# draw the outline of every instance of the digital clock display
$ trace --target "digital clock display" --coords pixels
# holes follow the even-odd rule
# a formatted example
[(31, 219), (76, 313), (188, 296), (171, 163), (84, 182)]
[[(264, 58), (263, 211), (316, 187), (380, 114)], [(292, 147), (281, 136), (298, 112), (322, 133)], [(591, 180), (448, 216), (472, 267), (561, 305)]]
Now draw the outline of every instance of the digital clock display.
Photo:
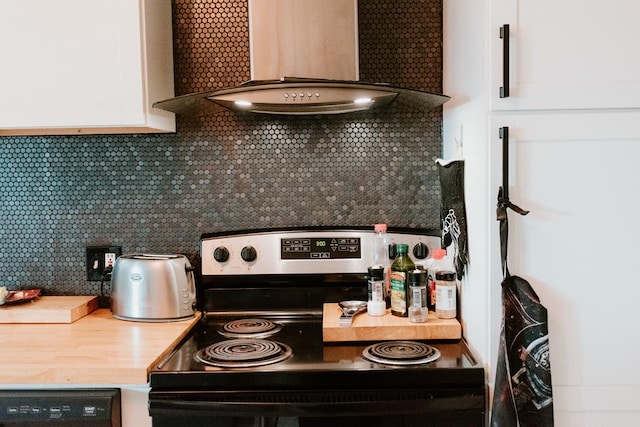
[(281, 259), (302, 259), (309, 260), (357, 258), (361, 258), (361, 243), (360, 238), (354, 237), (323, 237), (321, 238), (313, 237), (307, 238), (289, 238), (281, 239)]

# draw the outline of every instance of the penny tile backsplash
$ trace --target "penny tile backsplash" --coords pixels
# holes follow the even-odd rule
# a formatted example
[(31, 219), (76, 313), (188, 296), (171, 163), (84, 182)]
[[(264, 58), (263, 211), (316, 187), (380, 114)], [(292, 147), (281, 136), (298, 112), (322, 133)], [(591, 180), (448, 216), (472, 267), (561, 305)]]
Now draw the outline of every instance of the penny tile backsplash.
[[(186, 253), (196, 258), (200, 233), (253, 228), (324, 225), (372, 225), (377, 221), (399, 226), (439, 228), (440, 189), (435, 161), (441, 154), (442, 111), (405, 111), (394, 104), (388, 110), (332, 116), (280, 117), (224, 113), (203, 117), (178, 117), (176, 134), (139, 135), (0, 137), (0, 285), (12, 289), (41, 288), (46, 295), (98, 295), (101, 283), (85, 281), (85, 246), (106, 244), (122, 246), (124, 252)], [(442, 1), (392, 1), (359, 0), (360, 79), (442, 92)], [(173, 0), (175, 81), (177, 95), (239, 84), (251, 78), (245, 1)]]

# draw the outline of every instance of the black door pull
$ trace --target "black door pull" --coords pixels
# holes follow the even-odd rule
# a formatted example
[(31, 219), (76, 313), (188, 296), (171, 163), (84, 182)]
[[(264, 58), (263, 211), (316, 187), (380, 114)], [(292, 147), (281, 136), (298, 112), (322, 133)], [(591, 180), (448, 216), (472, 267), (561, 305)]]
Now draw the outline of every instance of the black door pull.
[(503, 84), (500, 88), (500, 98), (504, 98), (509, 97), (509, 32), (509, 24), (504, 24), (500, 29), (500, 37), (503, 41)]

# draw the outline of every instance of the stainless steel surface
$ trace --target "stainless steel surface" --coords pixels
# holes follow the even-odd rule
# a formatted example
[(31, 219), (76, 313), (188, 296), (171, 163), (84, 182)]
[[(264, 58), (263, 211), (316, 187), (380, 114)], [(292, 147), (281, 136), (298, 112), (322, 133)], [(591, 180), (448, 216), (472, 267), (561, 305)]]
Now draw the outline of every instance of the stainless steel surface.
[(450, 97), (406, 88), (400, 88), (381, 83), (365, 83), (359, 81), (358, 52), (357, 0), (342, 0), (338, 2), (293, 2), (289, 0), (249, 1), (249, 31), (251, 47), (251, 81), (234, 88), (217, 89), (207, 92), (186, 95), (154, 103), (154, 107), (181, 114), (202, 114), (213, 113), (227, 109), (240, 112), (295, 115), (338, 114), (384, 107), (392, 102), (405, 101), (420, 109), (430, 109), (444, 104)]
[[(251, 277), (265, 275), (366, 274), (369, 266), (373, 264), (373, 227), (370, 232), (353, 228), (337, 229), (327, 228), (320, 230), (304, 229), (270, 230), (231, 234), (213, 234), (204, 236), (201, 241), (202, 275), (214, 278), (220, 276), (244, 276)], [(440, 237), (434, 233), (428, 234), (404, 233), (389, 229), (388, 234), (389, 245), (404, 243), (409, 245), (409, 254), (415, 264), (425, 263), (430, 256), (433, 250), (440, 247)], [(255, 253), (255, 258), (248, 261), (242, 258), (242, 250), (251, 247)], [(290, 254), (298, 253), (298, 258), (290, 257), (283, 259), (283, 245), (284, 241), (291, 241), (291, 245), (286, 247)], [(413, 252), (414, 247), (423, 245), (426, 249), (425, 258), (417, 258)], [(216, 250), (223, 248), (229, 257), (223, 261), (216, 260), (215, 255)], [(340, 249), (345, 255), (341, 257), (335, 256)], [(353, 250), (351, 258), (346, 254)], [(336, 249), (331, 247), (335, 240)], [(319, 245), (326, 244), (323, 249)]]
[[(283, 115), (340, 114), (384, 107), (393, 102), (400, 103), (404, 106), (417, 110), (431, 109), (442, 105), (451, 98), (445, 95), (410, 89), (397, 87), (382, 83), (366, 83), (355, 81), (342, 81), (294, 78), (283, 78), (275, 81), (251, 81), (234, 88), (217, 89), (211, 91), (180, 96), (154, 103), (153, 107), (180, 114), (196, 115), (220, 112), (226, 109), (242, 112)], [(298, 94), (294, 100), (293, 93)]]
[(120, 256), (115, 262), (112, 277), (111, 309), (114, 317), (119, 319), (126, 320), (154, 322), (165, 321), (176, 321), (192, 317), (195, 312), (196, 295), (193, 269), (186, 256), (180, 255), (133, 254)]
[(342, 311), (339, 321), (339, 325), (342, 327), (347, 327), (351, 326), (354, 317), (358, 314), (364, 312), (367, 308), (367, 301), (352, 300), (347, 301), (342, 301), (338, 304)]

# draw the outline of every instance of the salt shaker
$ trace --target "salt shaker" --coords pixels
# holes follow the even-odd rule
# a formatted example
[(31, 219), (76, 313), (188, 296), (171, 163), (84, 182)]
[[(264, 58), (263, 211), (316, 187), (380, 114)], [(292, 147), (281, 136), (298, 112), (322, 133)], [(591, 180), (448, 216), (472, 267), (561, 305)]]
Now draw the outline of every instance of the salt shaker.
[(427, 273), (423, 270), (417, 269), (408, 273), (409, 291), (409, 306), (408, 313), (410, 322), (419, 323), (425, 323), (428, 319), (427, 294)]
[(384, 267), (380, 265), (369, 267), (368, 271), (369, 275), (368, 282), (368, 292), (367, 313), (372, 316), (381, 316), (386, 314), (386, 305), (384, 295)]

